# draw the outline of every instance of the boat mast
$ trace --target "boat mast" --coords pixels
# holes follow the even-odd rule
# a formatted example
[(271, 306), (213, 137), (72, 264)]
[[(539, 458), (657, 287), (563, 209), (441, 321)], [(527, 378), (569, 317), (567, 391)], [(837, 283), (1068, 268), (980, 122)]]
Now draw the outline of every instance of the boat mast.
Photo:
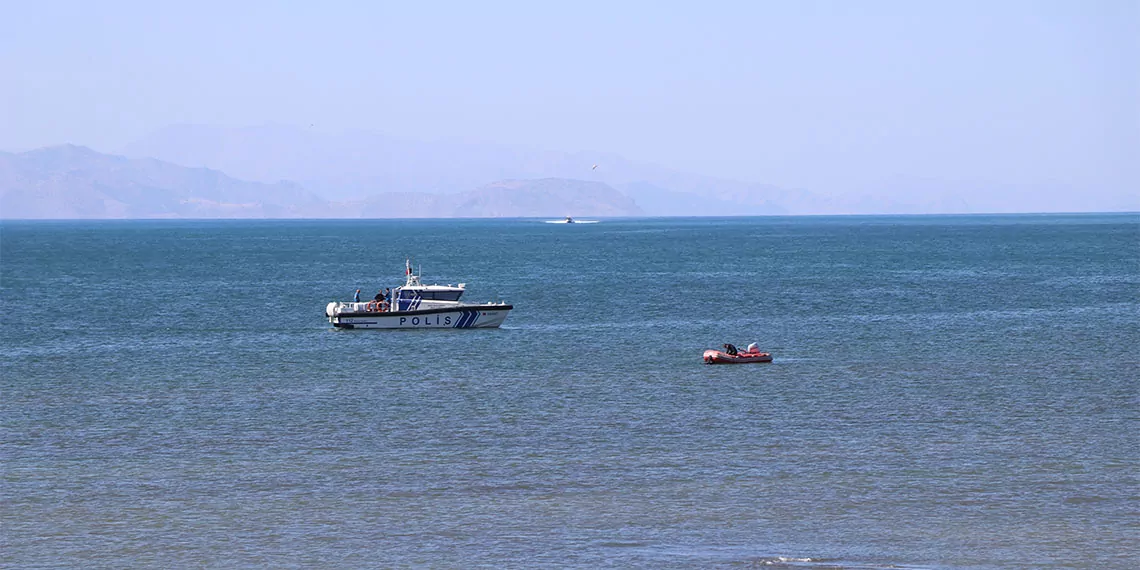
[(419, 275), (413, 272), (410, 262), (410, 259), (406, 259), (405, 269), (406, 271), (406, 280), (405, 287), (421, 285)]

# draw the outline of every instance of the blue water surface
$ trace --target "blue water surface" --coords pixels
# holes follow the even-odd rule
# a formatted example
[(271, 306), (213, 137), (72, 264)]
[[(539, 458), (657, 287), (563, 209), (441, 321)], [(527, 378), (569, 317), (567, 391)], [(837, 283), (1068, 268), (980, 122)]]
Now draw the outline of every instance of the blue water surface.
[[(295, 567), (948, 568), (1140, 568), (1140, 357), (1140, 216), (1068, 215), (603, 220), (591, 225), (546, 224), (539, 220), (3, 222), (0, 226), (0, 567)], [(326, 303), (400, 284), (407, 256), (431, 283), (467, 283), (466, 301), (508, 301), (516, 307), (500, 330), (334, 331), (322, 314)], [(726, 342), (757, 343), (776, 357), (769, 365), (703, 366), (700, 352)]]

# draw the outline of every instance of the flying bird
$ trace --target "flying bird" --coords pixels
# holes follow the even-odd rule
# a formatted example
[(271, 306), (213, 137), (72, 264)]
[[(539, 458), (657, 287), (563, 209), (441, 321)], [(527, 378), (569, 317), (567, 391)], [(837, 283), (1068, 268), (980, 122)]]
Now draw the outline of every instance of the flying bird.
[(599, 165), (595, 164), (593, 165), (591, 170), (596, 170), (598, 166)]

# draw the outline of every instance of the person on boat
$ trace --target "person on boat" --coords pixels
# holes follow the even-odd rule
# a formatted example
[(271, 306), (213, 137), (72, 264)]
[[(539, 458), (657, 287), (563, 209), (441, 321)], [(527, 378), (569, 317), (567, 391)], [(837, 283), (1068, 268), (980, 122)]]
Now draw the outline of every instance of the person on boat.
[(748, 345), (747, 350), (748, 353), (759, 353), (760, 351), (757, 343), (753, 342)]
[(360, 294), (361, 290), (357, 289), (355, 292), (354, 297), (354, 302), (359, 304), (360, 300)]
[(725, 353), (731, 356), (735, 356), (738, 355), (738, 349), (734, 345), (730, 344), (724, 344)]

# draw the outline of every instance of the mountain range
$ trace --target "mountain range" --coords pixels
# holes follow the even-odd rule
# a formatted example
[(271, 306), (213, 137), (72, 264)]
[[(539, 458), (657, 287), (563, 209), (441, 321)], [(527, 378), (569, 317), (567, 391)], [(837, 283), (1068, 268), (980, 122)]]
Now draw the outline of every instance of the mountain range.
[(702, 216), (818, 214), (964, 213), (1009, 211), (1009, 203), (1020, 204), (1018, 211), (1134, 211), (1140, 209), (1140, 197), (1131, 194), (1114, 201), (1091, 202), (1080, 192), (1064, 186), (1045, 188), (929, 180), (896, 180), (884, 185), (887, 191), (835, 195), (686, 173), (608, 153), (551, 151), (482, 142), (409, 140), (367, 131), (331, 133), (289, 126), (225, 127), (178, 125), (160, 129), (109, 154), (71, 144), (0, 155), (0, 218), (290, 218), (527, 217), (556, 216)]
[(242, 181), (210, 168), (181, 166), (151, 158), (130, 158), (100, 153), (85, 147), (65, 145), (20, 153), (0, 153), (0, 218), (37, 219), (160, 218), (299, 218), (530, 217), (576, 215), (605, 216), (637, 216), (645, 214), (632, 199), (601, 182), (562, 179), (516, 180), (501, 181), (456, 194), (385, 192), (357, 200), (330, 201), (313, 194), (297, 183), (282, 181), (271, 183)]
[(184, 166), (213, 168), (242, 179), (270, 183), (284, 179), (292, 181), (329, 200), (359, 200), (383, 192), (450, 194), (467, 191), (496, 181), (556, 178), (606, 183), (636, 201), (646, 215), (760, 215), (820, 210), (827, 202), (807, 192), (689, 174), (630, 160), (610, 153), (553, 151), (481, 142), (411, 140), (368, 131), (329, 133), (286, 126), (265, 126), (230, 128), (195, 125), (174, 125), (154, 132), (118, 150), (123, 156), (156, 158)]
[(292, 182), (262, 183), (237, 180), (215, 170), (203, 168), (188, 168), (153, 159), (133, 159), (99, 153), (85, 147), (65, 145), (18, 153), (0, 153), (0, 218), (47, 218), (70, 219), (97, 218), (212, 218), (295, 217), (323, 207), (324, 201)]

